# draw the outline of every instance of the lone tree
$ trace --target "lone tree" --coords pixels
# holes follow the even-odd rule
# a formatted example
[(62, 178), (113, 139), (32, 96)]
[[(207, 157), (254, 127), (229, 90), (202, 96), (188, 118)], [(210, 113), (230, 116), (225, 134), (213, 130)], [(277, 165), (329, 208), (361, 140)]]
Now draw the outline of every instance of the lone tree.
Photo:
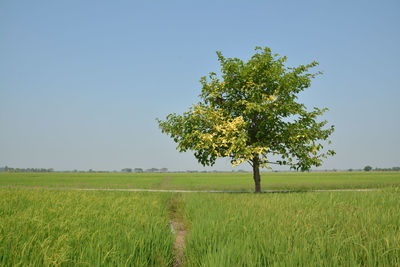
[(364, 171), (368, 171), (367, 172), (372, 170), (372, 167), (368, 165), (364, 167)]
[(256, 193), (261, 192), (260, 177), (260, 166), (269, 168), (270, 164), (287, 165), (292, 169), (304, 171), (308, 170), (313, 166), (320, 166), (323, 158), (336, 153), (332, 149), (322, 153), (323, 141), (330, 143), (328, 139), (335, 126), (325, 127), (328, 121), (317, 121), (317, 117), (327, 110), (314, 107), (312, 111), (307, 111), (304, 104), (297, 102), (297, 95), (312, 84), (310, 80), (322, 72), (310, 73), (308, 70), (318, 65), (317, 61), (296, 67), (288, 67), (284, 65), (287, 59), (276, 54), (272, 54), (268, 47), (264, 48), (256, 47), (256, 52), (247, 63), (237, 58), (225, 58), (221, 52), (216, 52), (221, 66), (221, 75), (211, 72), (208, 77), (201, 77), (202, 90), (200, 95), (201, 101), (181, 115), (169, 114), (164, 121), (157, 119), (162, 132), (168, 134), (178, 144), (177, 149), (181, 152), (192, 150), (195, 156), (202, 165), (213, 165), (218, 157), (230, 157), (233, 167), (245, 161), (252, 166)]

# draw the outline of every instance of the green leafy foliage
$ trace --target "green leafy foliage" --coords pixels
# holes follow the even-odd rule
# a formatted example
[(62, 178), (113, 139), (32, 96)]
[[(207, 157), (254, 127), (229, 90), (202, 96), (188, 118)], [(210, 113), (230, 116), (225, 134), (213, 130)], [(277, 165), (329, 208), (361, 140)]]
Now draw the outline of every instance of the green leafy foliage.
[(372, 167), (368, 165), (364, 167), (364, 171), (371, 171), (372, 169)]
[[(326, 127), (327, 121), (318, 121), (318, 117), (324, 113), (327, 109), (314, 108), (309, 112), (304, 104), (298, 102), (298, 93), (311, 86), (311, 80), (322, 72), (310, 73), (310, 69), (316, 67), (318, 63), (314, 62), (296, 67), (285, 67), (286, 58), (272, 53), (268, 47), (264, 48), (257, 47), (253, 56), (246, 62), (236, 58), (225, 58), (221, 52), (216, 52), (221, 66), (221, 76), (211, 72), (208, 77), (201, 77), (202, 90), (200, 96), (201, 100), (182, 115), (172, 114), (168, 115), (165, 121), (158, 120), (159, 125), (163, 132), (169, 135), (178, 145), (177, 149), (182, 152), (191, 150), (202, 165), (213, 165), (218, 157), (229, 157), (234, 166), (243, 162), (248, 162), (254, 166), (269, 167), (270, 164), (288, 165), (293, 169), (305, 171), (312, 167), (321, 165), (322, 159), (335, 154), (334, 150), (322, 151), (324, 143), (331, 143), (328, 139), (335, 126)], [(276, 161), (271, 161), (271, 157), (277, 159)]]

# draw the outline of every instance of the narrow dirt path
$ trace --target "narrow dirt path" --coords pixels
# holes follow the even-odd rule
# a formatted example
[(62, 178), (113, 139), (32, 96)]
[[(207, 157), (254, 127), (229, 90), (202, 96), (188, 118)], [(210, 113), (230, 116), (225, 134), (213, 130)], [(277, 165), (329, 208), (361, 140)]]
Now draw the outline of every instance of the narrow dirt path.
[(162, 181), (159, 186), (160, 186), (161, 189), (166, 188), (169, 183), (169, 182), (171, 178), (171, 176), (166, 176)]
[(169, 212), (171, 230), (175, 237), (174, 248), (174, 261), (173, 266), (178, 267), (183, 266), (184, 253), (185, 249), (185, 236), (186, 232), (183, 217), (183, 213), (180, 198), (181, 200), (181, 195), (174, 195), (170, 200), (167, 207)]
[(173, 267), (183, 266), (183, 260), (185, 248), (185, 242), (184, 237), (186, 232), (184, 226), (184, 224), (178, 221), (172, 221), (173, 228), (175, 231), (175, 235), (174, 252), (175, 250), (174, 258), (174, 262)]
[[(54, 187), (32, 186), (0, 186), (0, 188), (14, 188), (29, 189), (52, 190), (65, 190), (88, 191), (117, 191), (140, 192), (148, 192), (185, 193), (237, 193), (241, 194), (246, 193), (254, 193), (254, 191), (234, 191), (212, 190), (190, 190), (168, 189), (151, 189), (129, 188), (88, 188), (66, 187)], [(368, 188), (364, 189), (360, 188), (355, 188), (353, 189), (329, 189), (291, 190), (264, 190), (260, 193), (294, 193), (317, 192), (367, 192), (378, 191), (385, 188)]]
[[(161, 192), (184, 193), (254, 193), (254, 191), (234, 191), (212, 190), (185, 190), (173, 189), (169, 190), (165, 189), (134, 189), (100, 188), (43, 188), (43, 187), (39, 189), (63, 189), (70, 190), (93, 191), (120, 191), (143, 192)], [(381, 189), (377, 188), (369, 188), (367, 189), (319, 189), (311, 190), (313, 189), (307, 190), (262, 190), (261, 193), (294, 193), (317, 192), (364, 192), (377, 191)], [(24, 188), (29, 188), (28, 186)]]

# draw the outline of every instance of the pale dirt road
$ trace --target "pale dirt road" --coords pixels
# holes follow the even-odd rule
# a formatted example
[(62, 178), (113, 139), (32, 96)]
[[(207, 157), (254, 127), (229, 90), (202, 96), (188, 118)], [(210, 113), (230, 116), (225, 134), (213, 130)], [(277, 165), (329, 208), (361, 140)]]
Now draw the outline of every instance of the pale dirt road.
[[(70, 190), (89, 191), (117, 191), (140, 192), (161, 192), (184, 193), (254, 193), (254, 191), (233, 191), (211, 190), (176, 190), (154, 189), (117, 189), (95, 188), (62, 188)], [(376, 191), (380, 189), (374, 188), (368, 189), (331, 189), (309, 190), (263, 190), (262, 193), (292, 193), (313, 192), (363, 192)]]
[[(91, 188), (57, 187), (45, 187), (13, 186), (0, 186), (0, 188), (12, 188), (29, 189), (52, 190), (61, 190), (84, 191), (115, 191), (138, 192), (154, 192), (177, 193), (235, 193), (239, 194), (254, 193), (254, 191), (240, 191), (208, 190), (191, 190), (169, 189), (171, 190), (163, 189), (150, 189), (128, 188)], [(370, 188), (366, 189), (358, 188), (352, 189), (326, 189), (304, 190), (264, 190), (260, 193), (295, 193), (318, 192), (366, 192), (377, 191), (381, 188)]]

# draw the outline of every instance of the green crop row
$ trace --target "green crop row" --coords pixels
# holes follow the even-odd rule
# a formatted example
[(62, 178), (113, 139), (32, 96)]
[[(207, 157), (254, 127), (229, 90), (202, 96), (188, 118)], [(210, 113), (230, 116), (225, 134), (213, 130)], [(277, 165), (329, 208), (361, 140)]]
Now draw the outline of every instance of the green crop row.
[(30, 189), (0, 189), (0, 266), (174, 266), (174, 237), (170, 230), (170, 216), (179, 216), (185, 223), (185, 241), (184, 266), (400, 266), (400, 193), (397, 188), (380, 191), (362, 192), (339, 192), (268, 194), (215, 194), (195, 193), (187, 194), (159, 193), (74, 191)]
[(250, 194), (236, 195), (185, 195), (183, 199), (186, 223), (190, 227), (187, 239), (185, 261), (188, 266), (400, 266), (400, 193), (394, 189), (380, 192), (352, 192), (276, 194), (254, 195)]
[(167, 195), (163, 195), (140, 193), (131, 194), (123, 192), (82, 192), (60, 191), (24, 190), (0, 190), (0, 266), (169, 266), (172, 262), (173, 237), (169, 229), (166, 207)]
[[(0, 187), (20, 187), (83, 188), (130, 188), (173, 189), (198, 190), (254, 190), (254, 183), (251, 173), (142, 173), (138, 174), (134, 173), (10, 173), (0, 172)], [(269, 172), (261, 174), (261, 182), (263, 190), (273, 189), (296, 190), (321, 189), (356, 188), (379, 188), (395, 186), (400, 186), (400, 172), (320, 172), (300, 173), (292, 172), (282, 173), (284, 172), (276, 173)]]

